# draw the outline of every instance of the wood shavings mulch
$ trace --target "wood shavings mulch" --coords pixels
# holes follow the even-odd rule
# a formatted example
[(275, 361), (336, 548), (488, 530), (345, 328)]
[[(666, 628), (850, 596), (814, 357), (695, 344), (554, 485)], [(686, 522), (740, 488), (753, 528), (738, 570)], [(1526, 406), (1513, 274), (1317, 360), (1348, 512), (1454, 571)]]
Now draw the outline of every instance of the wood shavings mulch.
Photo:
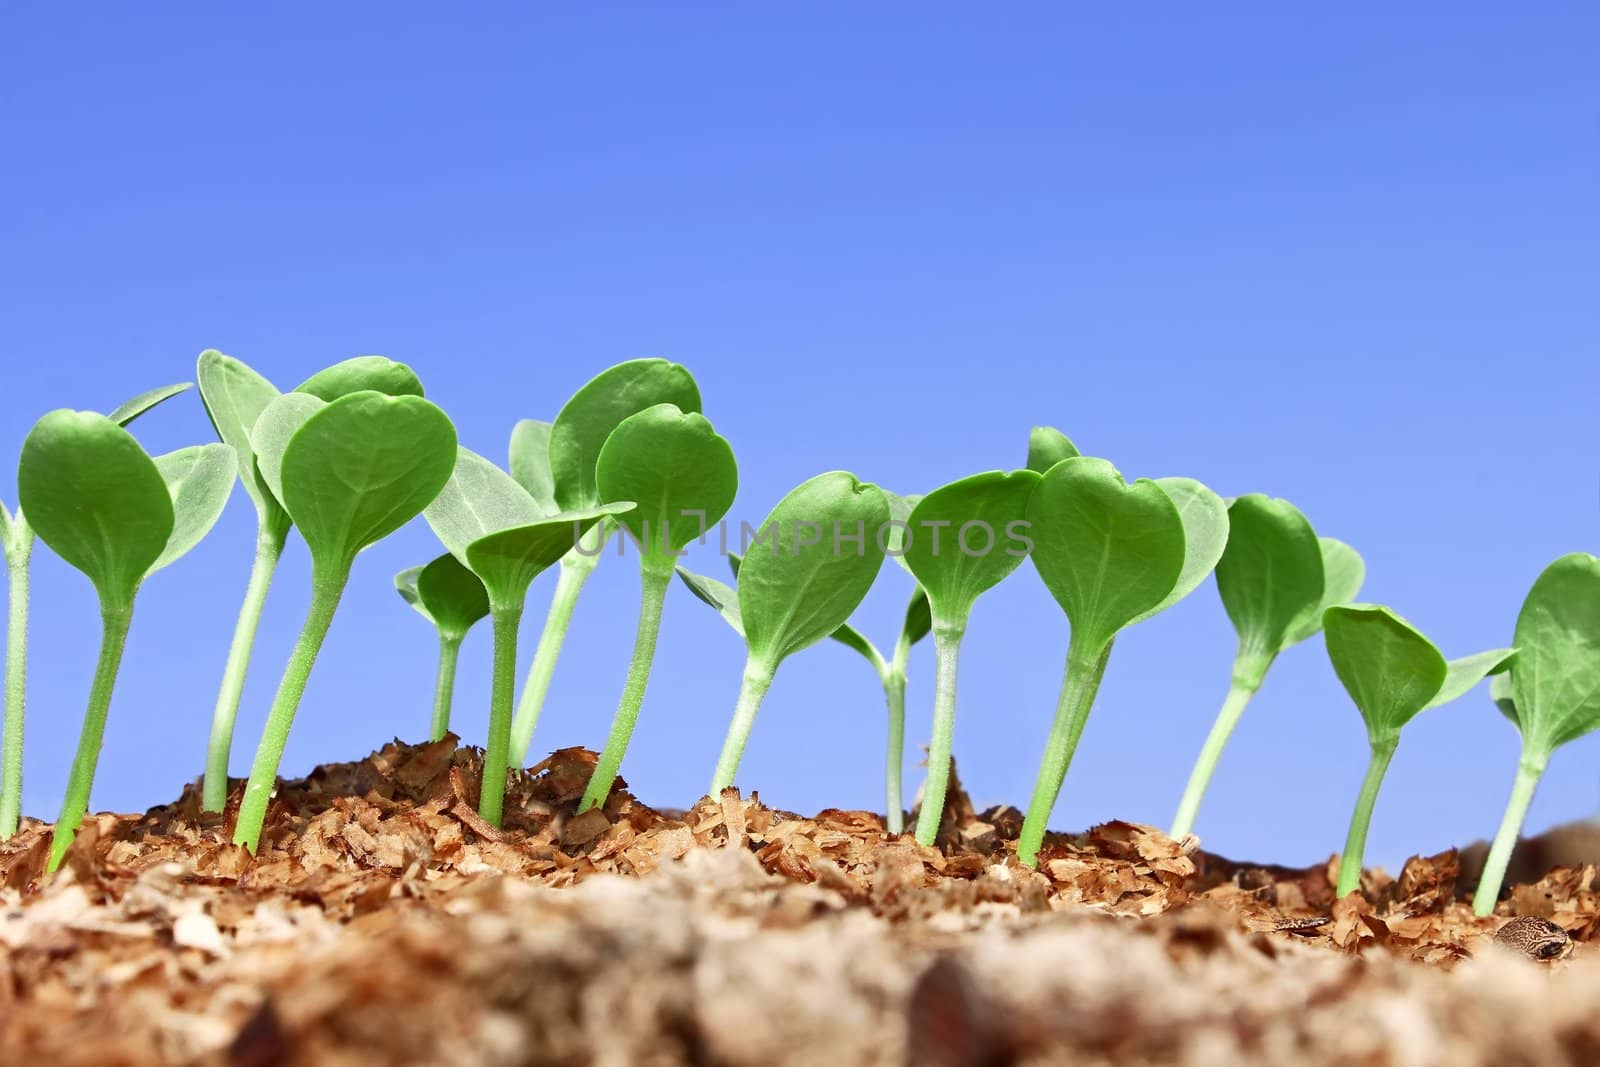
[[(1012, 858), (1021, 816), (1013, 807), (977, 812), (955, 782), (938, 849), (886, 834), (876, 814), (831, 809), (807, 819), (728, 792), (682, 813), (656, 812), (617, 788), (603, 810), (574, 814), (596, 757), (583, 750), (563, 750), (511, 782), (503, 828), (487, 827), (473, 810), (482, 756), (450, 739), (427, 745), (393, 744), (357, 763), (327, 766), (278, 790), (256, 858), (232, 845), (229, 821), (199, 812), (197, 791), (145, 814), (90, 817), (57, 877), (44, 875), (49, 826), (31, 821), (0, 849), (0, 1064), (614, 1064), (1405, 1063), (1409, 1064), (1590, 1063), (1600, 1059), (1600, 957), (1586, 951), (1600, 916), (1594, 866), (1560, 867), (1512, 890), (1495, 918), (1478, 920), (1458, 898), (1456, 853), (1411, 859), (1396, 878), (1367, 871), (1361, 898), (1332, 899), (1337, 860), (1306, 871), (1236, 864), (1130, 822), (1048, 837), (1035, 872)], [(1536, 965), (1493, 941), (1511, 915), (1538, 915), (1566, 931), (1577, 948), (1553, 965)]]

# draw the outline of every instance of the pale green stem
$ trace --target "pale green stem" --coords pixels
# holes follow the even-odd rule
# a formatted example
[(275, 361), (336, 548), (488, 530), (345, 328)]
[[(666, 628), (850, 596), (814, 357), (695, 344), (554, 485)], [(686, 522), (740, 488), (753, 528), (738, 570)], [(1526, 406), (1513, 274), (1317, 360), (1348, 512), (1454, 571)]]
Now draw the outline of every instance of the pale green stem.
[(522, 608), (497, 608), (493, 613), (493, 633), (494, 645), (489, 724), (478, 813), (496, 828), (501, 824), (507, 777), (509, 740), (516, 684), (517, 641)]
[(325, 576), (314, 573), (312, 598), (305, 623), (283, 674), (258, 747), (240, 807), (234, 837), (234, 844), (243, 845), (253, 853), (257, 850), (286, 742), (313, 667), (340, 601), (349, 573), (348, 565)]
[(1548, 759), (1548, 753), (1530, 752), (1525, 744), (1504, 816), (1490, 850), (1474, 898), (1474, 913), (1480, 917), (1492, 914), (1511, 858), (1519, 837), (1538, 784), (1545, 770)]
[(1099, 688), (1112, 645), (1108, 642), (1102, 649), (1083, 649), (1075, 637), (1069, 645), (1065, 674), (1052, 727), (1017, 845), (1017, 858), (1028, 867), (1034, 866), (1047, 828), (1047, 824)]
[(287, 531), (264, 526), (258, 532), (256, 551), (245, 594), (236, 623), (212, 720), (202, 792), (202, 807), (206, 812), (223, 812), (227, 800), (232, 739), (250, 660), (271, 582), (286, 540)]
[(1371, 740), (1371, 757), (1351, 820), (1343, 853), (1340, 862), (1336, 896), (1341, 898), (1359, 889), (1366, 840), (1374, 807), (1387, 769), (1397, 747), (1398, 737)]
[(1222, 753), (1248, 704), (1258, 689), (1272, 658), (1261, 659), (1242, 652), (1235, 659), (1231, 687), (1193, 768), (1169, 833), (1173, 839), (1180, 839), (1192, 833), (1201, 802), (1213, 776)]
[(511, 731), (511, 762), (520, 767), (526, 764), (529, 749), (580, 592), (595, 568), (599, 557), (573, 549), (561, 560), (557, 585), (517, 708)]
[(440, 650), (430, 740), (439, 741), (449, 732), (457, 667), (463, 636), (440, 632)]
[(959, 651), (963, 630), (952, 627), (936, 627), (934, 633), (936, 673), (934, 712), (925, 783), (917, 822), (916, 839), (922, 845), (933, 846), (942, 822), (949, 778), (956, 704)]
[(733, 784), (758, 710), (772, 683), (774, 668), (747, 657), (740, 691), (733, 717), (714, 774), (708, 795), (714, 798), (719, 797), (722, 791)]
[(63, 807), (53, 831), (47, 873), (58, 869), (73, 840), (86, 812), (115, 682), (122, 658), (132, 614), (131, 598), (129, 604), (114, 606), (102, 605), (102, 641), (79, 741), (70, 773)]
[(642, 569), (641, 605), (634, 648), (623, 689), (605, 747), (580, 804), (579, 812), (603, 805), (610, 793), (639, 714), (653, 663), (663, 605), (673, 573), (670, 558), (665, 568), (650, 566), (648, 559)]
[(29, 612), (29, 585), (33, 534), (20, 515), (11, 525), (11, 541), (5, 547), (9, 576), (3, 753), (0, 757), (0, 820), (0, 839), (8, 838), (16, 832), (20, 824), (26, 689), (27, 632)]
[(896, 674), (891, 672), (883, 681), (888, 711), (888, 729), (886, 775), (886, 827), (889, 834), (900, 834), (904, 832), (904, 819), (902, 787), (905, 723), (905, 697), (906, 679), (903, 673)]

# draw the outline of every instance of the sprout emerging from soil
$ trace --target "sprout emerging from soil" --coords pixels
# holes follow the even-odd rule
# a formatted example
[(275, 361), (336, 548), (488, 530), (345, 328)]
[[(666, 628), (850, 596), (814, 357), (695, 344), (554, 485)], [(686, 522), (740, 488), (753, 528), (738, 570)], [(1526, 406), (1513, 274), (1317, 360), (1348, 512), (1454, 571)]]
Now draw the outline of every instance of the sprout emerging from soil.
[(1185, 597), (1210, 573), (1222, 553), (1228, 537), (1227, 507), (1203, 484), (1188, 478), (1141, 479), (1129, 485), (1108, 461), (1087, 457), (1074, 457), (1058, 462), (1043, 475), (1027, 509), (1035, 540), (1032, 557), (1041, 579), (1069, 617), (1070, 637), (1064, 680), (1035, 788), (1018, 841), (1018, 860), (1033, 867), (1053, 808), (1094, 701), (1117, 633), (1158, 613)]
[(1518, 651), (1507, 682), (1504, 675), (1495, 679), (1490, 691), (1500, 709), (1522, 734), (1521, 756), (1504, 817), (1492, 844), (1474, 899), (1474, 911), (1482, 917), (1491, 914), (1534, 793), (1555, 749), (1600, 727), (1600, 559), (1586, 553), (1573, 553), (1555, 560), (1536, 580), (1519, 613), (1514, 640)]
[(1323, 617), (1326, 645), (1333, 668), (1366, 722), (1371, 756), (1352, 817), (1340, 865), (1335, 895), (1341, 897), (1359, 889), (1365, 843), (1375, 803), (1403, 726), (1420, 712), (1455, 700), (1492, 673), (1505, 670), (1513, 655), (1513, 649), (1498, 649), (1447, 662), (1434, 644), (1410, 624), (1386, 606), (1353, 604), (1328, 608)]
[(780, 663), (790, 655), (837, 633), (871, 588), (886, 554), (877, 536), (891, 516), (883, 491), (846, 472), (829, 472), (806, 481), (784, 497), (761, 525), (762, 539), (770, 538), (770, 546), (753, 548), (740, 567), (737, 594), (716, 582), (679, 570), (692, 591), (714, 605), (746, 640), (748, 653), (737, 704), (708, 793), (714, 797), (733, 784), (756, 715)]
[(482, 581), (467, 567), (448, 552), (424, 566), (410, 568), (396, 575), (395, 584), (400, 596), (435, 627), (439, 637), (440, 651), (429, 740), (438, 741), (449, 732), (455, 679), (461, 644), (472, 626), (490, 613), (490, 602)]
[(993, 471), (967, 477), (929, 492), (911, 511), (903, 560), (925, 592), (929, 602), (936, 659), (935, 706), (927, 772), (915, 837), (923, 845), (933, 845), (942, 821), (948, 784), (956, 709), (959, 650), (976, 599), (1012, 573), (1026, 556), (1026, 542), (1016, 538), (1040, 474), (1032, 470), (1011, 472)]
[(478, 811), (490, 825), (501, 825), (515, 693), (518, 632), (529, 586), (538, 575), (566, 555), (593, 525), (633, 508), (631, 501), (566, 513), (550, 514), (514, 479), (483, 457), (461, 447), (451, 479), (424, 511), (427, 521), (450, 553), (479, 580), (486, 593), (494, 630), (494, 653), (489, 724)]
[[(580, 512), (611, 502), (601, 491), (595, 467), (602, 448), (616, 427), (629, 417), (658, 404), (671, 404), (687, 414), (701, 411), (701, 396), (688, 369), (660, 358), (626, 361), (601, 372), (575, 393), (561, 409), (553, 425), (527, 420), (518, 424), (511, 440), (510, 473), (548, 511)], [(580, 592), (599, 561), (601, 547), (616, 525), (610, 518), (593, 527), (582, 543), (562, 558), (557, 584), (516, 711), (511, 737), (511, 760), (520, 767), (524, 764)]]
[(239, 811), (234, 840), (254, 852), (258, 846), (283, 749), (310, 674), (343, 593), (357, 553), (411, 521), (436, 496), (452, 474), (457, 450), (455, 429), (440, 408), (416, 395), (394, 396), (361, 390), (328, 403), (311, 394), (292, 392), (275, 399), (261, 412), (249, 437), (261, 479), (304, 537), (312, 559), (312, 595), (306, 621), (281, 679), (257, 752)]
[(1169, 833), (1176, 840), (1191, 834), (1202, 799), (1229, 738), (1279, 653), (1320, 632), (1325, 609), (1354, 599), (1364, 579), (1364, 562), (1352, 547), (1332, 538), (1318, 536), (1302, 513), (1288, 502), (1255, 493), (1237, 498), (1228, 508), (1229, 529), (1227, 545), (1215, 568), (1218, 591), (1239, 638), (1229, 692), (1198, 757)]
[(601, 500), (637, 501), (639, 506), (617, 519), (631, 535), (640, 555), (641, 605), (633, 653), (607, 742), (580, 804), (580, 811), (604, 805), (616, 778), (641, 707), (651, 671), (664, 601), (681, 550), (727, 513), (737, 492), (737, 467), (731, 447), (701, 414), (684, 412), (673, 404), (660, 404), (623, 419), (601, 447), (595, 466), (595, 487)]
[[(201, 802), (205, 811), (221, 812), (226, 804), (232, 737), (255, 639), (269, 589), (292, 523), (288, 512), (265, 483), (251, 435), (259, 416), (281, 395), (274, 385), (243, 362), (210, 349), (198, 357), (197, 376), (201, 397), (219, 439), (234, 451), (240, 481), (257, 514), (257, 537), (253, 563), (233, 634), (212, 718)], [(320, 371), (299, 386), (296, 391), (328, 402), (348, 393), (369, 390), (396, 395), (422, 396), (422, 385), (410, 367), (381, 357), (369, 356), (347, 360)]]
[[(27, 642), (29, 615), (31, 555), (36, 535), (20, 505), (14, 516), (0, 501), (0, 546), (3, 550), (8, 573), (8, 621), (6, 651), (4, 737), (0, 752), (0, 841), (13, 835), (20, 824), (25, 720)], [(192, 383), (178, 383), (146, 391), (118, 406), (107, 418), (124, 428), (155, 406), (192, 388)]]
[(126, 430), (104, 415), (61, 410), (48, 414), (35, 425), (24, 444), (18, 475), (20, 505), (44, 544), (92, 580), (98, 595), (102, 619), (101, 648), (63, 806), (54, 829), (48, 869), (58, 869), (87, 808), (105, 724), (139, 588), (149, 575), (176, 561), (196, 545), (213, 526), (226, 503), (235, 476), (233, 454), (223, 445), (196, 446), (152, 459)]

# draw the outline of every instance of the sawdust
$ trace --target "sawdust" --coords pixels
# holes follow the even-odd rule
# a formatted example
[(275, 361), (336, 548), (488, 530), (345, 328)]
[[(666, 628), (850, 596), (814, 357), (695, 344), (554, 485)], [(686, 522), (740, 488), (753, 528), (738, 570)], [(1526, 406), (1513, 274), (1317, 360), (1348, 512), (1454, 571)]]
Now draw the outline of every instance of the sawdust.
[[(57, 877), (44, 876), (49, 827), (32, 821), (0, 850), (0, 1062), (81, 1064), (577, 1064), (1436, 1063), (1588, 1063), (1600, 1058), (1600, 959), (1586, 951), (1600, 916), (1594, 867), (1560, 868), (1512, 889), (1495, 918), (1477, 920), (1459, 898), (1456, 853), (1412, 859), (1396, 878), (1366, 871), (1362, 896), (1333, 900), (1336, 860), (1305, 871), (1235, 864), (1129, 822), (1048, 838), (1036, 872), (1011, 858), (1021, 814), (1008, 807), (977, 813), (957, 785), (937, 849), (887, 834), (875, 813), (829, 810), (806, 819), (729, 792), (682, 813), (655, 812), (618, 788), (603, 810), (574, 815), (595, 756), (562, 750), (511, 783), (503, 828), (487, 827), (474, 812), (481, 756), (448, 740), (430, 745), (393, 744), (357, 763), (328, 766), (278, 790), (256, 858), (233, 846), (228, 821), (200, 813), (196, 792), (145, 814), (90, 817)], [(1568, 959), (1540, 966), (1494, 944), (1493, 933), (1514, 914), (1547, 917), (1577, 942)]]

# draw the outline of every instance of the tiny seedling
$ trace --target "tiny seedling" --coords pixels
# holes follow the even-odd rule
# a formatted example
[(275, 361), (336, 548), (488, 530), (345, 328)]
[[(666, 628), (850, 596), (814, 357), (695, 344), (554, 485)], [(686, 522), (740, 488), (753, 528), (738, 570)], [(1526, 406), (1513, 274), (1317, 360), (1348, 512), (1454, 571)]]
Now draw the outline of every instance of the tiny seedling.
[(61, 410), (48, 414), (35, 425), (24, 443), (18, 477), (20, 505), (40, 538), (63, 559), (90, 578), (97, 591), (102, 619), (101, 648), (63, 805), (53, 833), (48, 870), (57, 870), (86, 812), (108, 712), (138, 590), (149, 575), (174, 562), (197, 544), (221, 516), (235, 476), (231, 451), (219, 444), (188, 448), (152, 459), (128, 432), (105, 415)]
[(1511, 667), (1508, 684), (1501, 675), (1491, 686), (1491, 694), (1500, 710), (1516, 725), (1522, 737), (1521, 753), (1508, 805), (1489, 852), (1474, 899), (1474, 910), (1480, 917), (1491, 914), (1538, 783), (1554, 750), (1600, 727), (1600, 559), (1586, 553), (1573, 553), (1555, 560), (1536, 580), (1519, 613), (1514, 640), (1518, 653)]
[(973, 605), (979, 596), (1011, 574), (1026, 557), (1025, 540), (1018, 538), (1039, 473), (1030, 470), (986, 472), (955, 481), (930, 492), (918, 502), (909, 514), (903, 561), (925, 591), (929, 602), (936, 659), (935, 703), (927, 773), (915, 835), (920, 844), (933, 845), (942, 821), (948, 784), (955, 718), (959, 651)]
[(1428, 638), (1387, 607), (1367, 604), (1330, 606), (1323, 614), (1326, 647), (1334, 669), (1366, 723), (1371, 754), (1340, 862), (1335, 895), (1342, 897), (1359, 888), (1366, 837), (1377, 797), (1404, 725), (1420, 712), (1454, 701), (1492, 673), (1504, 670), (1514, 654), (1512, 649), (1497, 649), (1448, 662)]
[(275, 399), (260, 413), (249, 438), (261, 480), (303, 536), (312, 560), (312, 597), (306, 621), (281, 679), (255, 758), (239, 811), (234, 840), (254, 852), (258, 846), (283, 749), (310, 674), (343, 593), (357, 553), (403, 526), (436, 497), (454, 470), (457, 445), (454, 426), (438, 407), (416, 395), (394, 396), (361, 390), (329, 403), (309, 394), (292, 392)]
[[(580, 811), (602, 806), (609, 795), (637, 720), (651, 671), (664, 600), (681, 549), (722, 518), (732, 504), (737, 488), (737, 466), (730, 446), (701, 414), (684, 412), (672, 404), (658, 404), (622, 420), (604, 442), (595, 463), (595, 488), (601, 501), (638, 501), (638, 507), (617, 517), (633, 539), (641, 560), (641, 606), (633, 653), (607, 742), (580, 804)], [(559, 486), (562, 467), (555, 467)]]
[(885, 557), (877, 535), (890, 519), (889, 507), (882, 491), (844, 471), (817, 475), (788, 493), (761, 525), (762, 536), (771, 540), (770, 546), (754, 546), (740, 566), (737, 590), (737, 619), (748, 649), (738, 701), (708, 793), (714, 797), (733, 784), (757, 712), (783, 659), (836, 633), (870, 590)]
[[(233, 731), (256, 636), (269, 589), (292, 524), (288, 513), (264, 482), (250, 434), (263, 411), (282, 394), (274, 385), (240, 360), (209, 349), (198, 357), (197, 376), (201, 398), (220, 440), (234, 451), (240, 480), (257, 513), (256, 550), (243, 601), (239, 611), (213, 713), (202, 792), (202, 806), (205, 811), (222, 812), (226, 802)], [(315, 374), (295, 390), (328, 402), (350, 392), (369, 390), (396, 395), (422, 395), (422, 386), (411, 368), (381, 357), (367, 356), (344, 361)]]
[(1364, 564), (1354, 549), (1339, 540), (1318, 536), (1302, 513), (1287, 501), (1251, 493), (1236, 499), (1228, 506), (1229, 538), (1215, 569), (1216, 585), (1239, 640), (1233, 663), (1230, 689), (1193, 769), (1169, 834), (1179, 840), (1192, 832), (1198, 810), (1221, 755), (1250, 700), (1259, 689), (1278, 654), (1320, 632), (1325, 609), (1354, 599), (1364, 579)]
[(449, 552), (480, 581), (486, 593), (495, 634), (489, 725), (478, 811), (491, 825), (501, 825), (516, 678), (517, 636), (529, 586), (537, 576), (568, 553), (589, 529), (602, 521), (632, 508), (630, 501), (565, 513), (549, 515), (518, 481), (478, 454), (461, 447), (452, 476), (423, 514)]
[[(548, 511), (580, 512), (611, 502), (601, 490), (596, 471), (597, 458), (611, 433), (627, 418), (657, 404), (672, 404), (688, 414), (701, 411), (701, 396), (688, 369), (663, 359), (638, 359), (612, 366), (589, 381), (566, 402), (551, 425), (527, 419), (516, 427), (511, 442), (510, 469), (513, 476)], [(580, 592), (600, 560), (601, 548), (616, 524), (610, 519), (595, 525), (580, 544), (563, 557), (553, 597), (518, 704), (512, 729), (511, 758), (518, 766), (524, 765)], [(673, 516), (674, 523), (687, 517)]]
[(1222, 553), (1228, 534), (1227, 510), (1221, 499), (1200, 483), (1188, 478), (1140, 479), (1129, 485), (1112, 464), (1097, 458), (1075, 457), (1056, 462), (1042, 477), (1027, 510), (1035, 538), (1032, 558), (1041, 579), (1069, 618), (1070, 636), (1064, 680), (1033, 795), (1017, 843), (1019, 861), (1033, 867), (1052, 811), (1100, 685), (1115, 637), (1125, 628), (1161, 612), (1188, 594), (1210, 573)]
[(396, 575), (395, 584), (400, 596), (437, 629), (440, 647), (430, 739), (437, 741), (449, 732), (455, 679), (461, 644), (471, 627), (491, 612), (488, 596), (481, 580), (448, 551), (425, 566), (410, 568)]
[[(31, 558), (35, 534), (20, 506), (13, 516), (0, 501), (0, 541), (8, 571), (8, 622), (6, 652), (6, 699), (4, 717), (4, 738), (0, 753), (0, 841), (13, 835), (20, 824), (23, 757)], [(192, 388), (192, 383), (176, 383), (143, 392), (114, 409), (108, 418), (123, 428), (155, 406)]]

